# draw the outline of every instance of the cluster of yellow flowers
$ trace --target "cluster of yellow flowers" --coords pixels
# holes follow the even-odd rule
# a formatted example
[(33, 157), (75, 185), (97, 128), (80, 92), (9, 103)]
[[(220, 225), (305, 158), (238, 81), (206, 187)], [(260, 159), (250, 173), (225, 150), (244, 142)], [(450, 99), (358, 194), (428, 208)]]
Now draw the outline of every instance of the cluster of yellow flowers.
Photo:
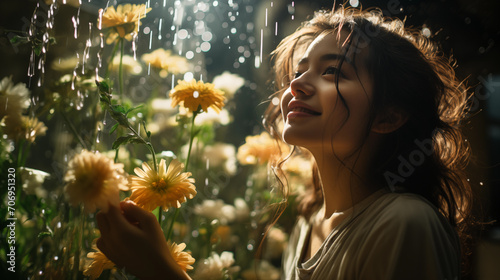
[(160, 48), (150, 53), (144, 54), (141, 59), (146, 63), (160, 70), (160, 76), (164, 78), (168, 73), (177, 74), (184, 73), (188, 71), (190, 66), (186, 58), (179, 56), (173, 55), (171, 51)]
[(245, 144), (239, 147), (237, 154), (237, 158), (240, 163), (244, 165), (263, 164), (269, 162), (277, 160), (280, 154), (287, 154), (289, 151), (289, 147), (285, 143), (276, 141), (266, 132), (263, 132), (259, 135), (251, 136), (247, 136), (245, 140)]
[(110, 28), (106, 43), (109, 44), (115, 43), (117, 40), (125, 38), (126, 40), (130, 41), (137, 35), (138, 29), (141, 24), (141, 19), (146, 17), (146, 14), (151, 11), (152, 8), (146, 8), (146, 5), (124, 4), (126, 5), (118, 5), (116, 9), (112, 6), (108, 7), (105, 12), (103, 9), (98, 10), (100, 15), (99, 22), (99, 26), (102, 28)]
[[(141, 166), (134, 169), (134, 175), (126, 174), (123, 163), (117, 163), (104, 154), (83, 150), (70, 161), (65, 176), (65, 191), (69, 202), (73, 205), (83, 205), (88, 212), (107, 211), (110, 204), (118, 206), (120, 199), (120, 192), (126, 192), (126, 200), (130, 200), (147, 211), (160, 210), (167, 211), (172, 208), (180, 208), (182, 204), (195, 197), (197, 193), (192, 173), (185, 170), (185, 165), (175, 158), (169, 162), (162, 159), (154, 164), (143, 162)], [(245, 83), (244, 79), (235, 76), (225, 72), (220, 79), (211, 83), (194, 80), (180, 80), (169, 93), (172, 108), (179, 107), (179, 113), (191, 113), (195, 118), (198, 113), (213, 111), (218, 114), (222, 111), (226, 100), (232, 96), (236, 90)], [(141, 21), (152, 10), (145, 5), (126, 4), (99, 10), (99, 27), (105, 35), (107, 44), (133, 40), (137, 36)], [(237, 158), (241, 164), (264, 164), (276, 160), (279, 154), (287, 154), (289, 150), (288, 146), (271, 138), (269, 134), (264, 133), (246, 138), (246, 143), (238, 149)], [(179, 74), (189, 71), (190, 66), (186, 58), (174, 55), (171, 51), (159, 48), (142, 56), (142, 60), (149, 65), (160, 70), (159, 75), (165, 78), (168, 73)], [(103, 254), (94, 243), (92, 247), (93, 251), (87, 254), (87, 258), (93, 260), (82, 272), (91, 279), (97, 279), (105, 269), (113, 269), (116, 265)], [(230, 271), (234, 262), (233, 256), (226, 252), (221, 255), (214, 255), (206, 261), (200, 263), (199, 273), (208, 273), (210, 266), (220, 275), (220, 271)], [(195, 259), (186, 250), (186, 243), (177, 244), (167, 239), (171, 255), (184, 271), (192, 270)], [(135, 58), (121, 55), (120, 63), (116, 57), (111, 65), (130, 65), (130, 71), (139, 73), (142, 68)], [(231, 234), (231, 227), (222, 225), (210, 236), (212, 243), (227, 239)], [(29, 135), (44, 133), (43, 127), (31, 119)], [(237, 218), (233, 212), (232, 220)], [(225, 81), (230, 80), (229, 86)]]
[[(65, 178), (66, 184), (65, 188), (68, 199), (74, 206), (82, 202), (86, 210), (92, 212), (96, 210), (107, 211), (109, 204), (118, 205), (119, 201), (119, 192), (130, 190), (130, 196), (125, 200), (131, 200), (144, 209), (151, 211), (159, 207), (165, 211), (172, 207), (179, 208), (181, 204), (194, 197), (197, 193), (191, 172), (184, 172), (184, 164), (175, 159), (168, 164), (164, 159), (160, 161), (156, 170), (145, 162), (139, 167), (134, 169), (135, 175), (126, 175), (123, 169), (123, 164), (115, 162), (109, 158), (99, 153), (84, 150), (70, 161)], [(172, 107), (180, 106), (180, 110), (187, 110), (194, 112), (207, 111), (209, 107), (217, 112), (221, 111), (225, 101), (224, 92), (214, 88), (213, 84), (193, 80), (191, 81), (179, 81), (177, 86), (171, 91)], [(122, 38), (130, 40), (136, 35), (141, 20), (152, 9), (142, 5), (136, 5), (126, 4), (107, 8), (106, 12), (101, 10), (101, 18), (99, 22), (102, 28), (108, 28), (107, 43), (111, 44)], [(188, 65), (186, 59), (171, 55), (170, 51), (159, 49), (142, 57), (144, 61), (154, 67), (173, 73), (180, 73), (188, 70)], [(99, 277), (103, 270), (113, 268), (114, 264), (94, 245), (95, 252), (88, 253), (87, 257), (94, 260), (83, 273), (93, 279)], [(193, 269), (192, 265), (195, 261), (189, 253), (182, 251), (187, 247), (183, 244), (169, 243), (172, 256), (184, 270)]]

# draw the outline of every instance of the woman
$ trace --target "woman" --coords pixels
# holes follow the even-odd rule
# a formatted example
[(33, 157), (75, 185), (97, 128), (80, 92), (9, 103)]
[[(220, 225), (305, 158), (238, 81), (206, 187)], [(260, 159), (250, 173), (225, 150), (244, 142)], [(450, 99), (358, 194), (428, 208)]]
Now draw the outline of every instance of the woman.
[[(300, 202), (301, 215), (293, 232), (283, 264), (283, 279), (460, 279), (461, 240), (465, 240), (465, 229), (469, 222), (471, 191), (463, 172), (469, 152), (459, 127), (465, 109), (466, 91), (461, 83), (455, 78), (453, 69), (426, 38), (405, 30), (400, 20), (384, 20), (379, 12), (347, 9), (332, 12), (320, 11), (294, 33), (283, 40), (274, 53), (279, 105), (270, 104), (264, 123), (272, 135), (312, 155), (316, 164), (314, 187)], [(153, 215), (129, 203), (122, 203), (123, 216), (116, 207), (97, 217), (102, 236), (98, 243), (99, 248), (113, 261), (142, 278), (160, 279), (170, 275), (168, 279), (188, 279), (187, 275), (176, 266), (168, 252), (165, 241)]]

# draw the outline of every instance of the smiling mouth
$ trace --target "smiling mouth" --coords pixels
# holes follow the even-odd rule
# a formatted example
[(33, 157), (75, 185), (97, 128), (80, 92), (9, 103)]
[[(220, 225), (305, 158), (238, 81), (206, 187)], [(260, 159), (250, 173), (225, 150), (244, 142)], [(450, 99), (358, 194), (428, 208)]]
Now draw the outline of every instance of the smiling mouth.
[(308, 114), (313, 115), (321, 115), (321, 113), (305, 108), (301, 107), (296, 107), (292, 109), (291, 108), (290, 112), (299, 112)]

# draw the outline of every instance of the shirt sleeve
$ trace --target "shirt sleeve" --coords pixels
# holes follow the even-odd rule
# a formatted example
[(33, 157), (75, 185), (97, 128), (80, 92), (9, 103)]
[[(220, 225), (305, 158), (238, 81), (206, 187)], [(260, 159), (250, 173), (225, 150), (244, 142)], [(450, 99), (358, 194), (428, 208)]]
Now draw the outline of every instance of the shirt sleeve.
[(460, 278), (460, 252), (458, 238), (456, 233), (443, 216), (439, 214), (435, 208), (427, 202), (420, 199), (407, 199), (402, 203), (394, 203), (394, 207), (384, 212), (373, 225), (363, 244), (359, 249), (356, 262), (359, 269), (359, 279), (403, 279), (452, 280)]

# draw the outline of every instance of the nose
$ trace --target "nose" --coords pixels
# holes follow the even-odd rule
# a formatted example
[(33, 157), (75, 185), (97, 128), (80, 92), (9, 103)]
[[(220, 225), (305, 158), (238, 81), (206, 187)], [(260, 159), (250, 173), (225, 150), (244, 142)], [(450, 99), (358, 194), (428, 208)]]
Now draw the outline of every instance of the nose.
[(315, 94), (314, 93), (314, 88), (310, 82), (305, 76), (305, 73), (300, 76), (300, 77), (293, 79), (290, 85), (291, 90), (291, 94), (295, 97), (311, 95)]

